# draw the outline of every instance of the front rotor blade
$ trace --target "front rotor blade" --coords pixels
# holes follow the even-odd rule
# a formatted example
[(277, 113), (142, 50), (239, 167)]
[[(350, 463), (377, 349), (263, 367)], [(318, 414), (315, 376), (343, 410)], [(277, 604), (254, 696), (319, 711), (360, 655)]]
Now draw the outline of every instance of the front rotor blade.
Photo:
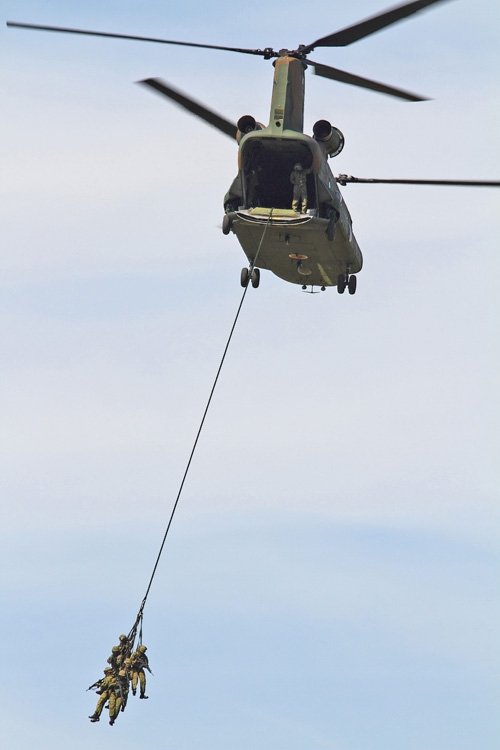
[(189, 111), (232, 138), (236, 139), (237, 129), (237, 125), (229, 121), (182, 93), (172, 88), (158, 78), (152, 78), (138, 81), (138, 83), (148, 86), (171, 99)]
[(424, 101), (428, 98), (413, 93), (383, 84), (382, 83), (354, 75), (344, 71), (317, 63), (307, 59), (306, 64), (314, 66), (314, 74), (327, 78), (348, 84), (353, 85), (400, 98), (409, 101)]
[(357, 41), (422, 10), (429, 6), (446, 0), (416, 0), (414, 1), (394, 8), (372, 17), (339, 31), (319, 39), (313, 43), (305, 47), (300, 48), (306, 55), (316, 47), (333, 47), (346, 46)]
[(26, 29), (48, 31), (74, 34), (132, 40), (192, 47), (212, 49), (264, 56), (268, 54), (268, 50), (237, 48), (220, 46), (197, 43), (190, 43), (163, 39), (103, 32), (76, 29), (61, 27), (46, 26), (12, 22), (7, 22), (8, 27), (22, 28)]
[(417, 185), (455, 186), (476, 187), (500, 187), (500, 181), (468, 181), (446, 180), (425, 180), (403, 179), (388, 179), (366, 178), (359, 178), (348, 175), (341, 174), (335, 178), (338, 183), (344, 186), (349, 183), (371, 183), (394, 184)]

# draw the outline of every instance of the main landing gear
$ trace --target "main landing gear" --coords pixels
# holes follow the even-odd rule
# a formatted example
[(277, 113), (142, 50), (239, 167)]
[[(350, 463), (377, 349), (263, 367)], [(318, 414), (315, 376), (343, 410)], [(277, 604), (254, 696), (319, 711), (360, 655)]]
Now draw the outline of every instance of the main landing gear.
[(352, 295), (356, 293), (357, 279), (355, 275), (350, 275), (350, 267), (347, 267), (346, 274), (339, 274), (337, 281), (337, 290), (339, 294), (343, 294), (347, 286), (349, 293)]
[(245, 289), (248, 285), (249, 281), (251, 281), (252, 287), (257, 288), (260, 282), (260, 271), (258, 268), (254, 268), (251, 275), (248, 268), (243, 268), (241, 271), (240, 280), (241, 286)]

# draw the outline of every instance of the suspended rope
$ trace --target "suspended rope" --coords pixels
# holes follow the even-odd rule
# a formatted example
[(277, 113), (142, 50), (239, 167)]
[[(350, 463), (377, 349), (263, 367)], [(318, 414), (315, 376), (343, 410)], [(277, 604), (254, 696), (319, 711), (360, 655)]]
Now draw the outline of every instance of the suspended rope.
[[(144, 609), (151, 587), (163, 550), (179, 501), (192, 461), (206, 418), (225, 358), (249, 287), (248, 283), (244, 289), (223, 353), (199, 427), (180, 486), (169, 520), (145, 594), (143, 599), (133, 628), (131, 632), (135, 635), (140, 622), (142, 634), (142, 621)], [(255, 256), (250, 265), (249, 276), (253, 273), (262, 247), (265, 236), (273, 214), (273, 209), (271, 209)]]
[(145, 652), (146, 648), (142, 642), (142, 631), (144, 610), (146, 602), (184, 486), (224, 362), (243, 304), (249, 285), (250, 278), (254, 271), (273, 212), (271, 208), (255, 257), (250, 265), (246, 284), (222, 356), (183, 476), (143, 600), (133, 626), (127, 636), (121, 634), (119, 646), (114, 646), (105, 671), (105, 676), (93, 684), (88, 690), (96, 688), (100, 696), (95, 712), (89, 717), (92, 722), (98, 722), (106, 700), (109, 702), (110, 714), (109, 722), (112, 726), (120, 711), (124, 710), (127, 701), (130, 682), (134, 696), (137, 688), (137, 681), (140, 680), (141, 698), (147, 698), (145, 691), (146, 680), (144, 670), (151, 672)]

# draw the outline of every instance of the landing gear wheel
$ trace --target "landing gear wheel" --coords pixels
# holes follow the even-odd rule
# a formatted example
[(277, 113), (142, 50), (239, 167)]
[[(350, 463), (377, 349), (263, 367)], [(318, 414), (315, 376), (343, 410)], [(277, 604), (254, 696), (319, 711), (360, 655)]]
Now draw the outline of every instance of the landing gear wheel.
[(222, 225), (222, 231), (224, 235), (228, 235), (231, 229), (231, 227), (232, 223), (230, 218), (226, 213), (223, 218)]
[(249, 280), (250, 277), (248, 269), (246, 267), (241, 269), (240, 282), (242, 287), (245, 288), (247, 287)]
[(348, 288), (349, 294), (354, 295), (356, 291), (357, 281), (357, 279), (355, 275), (351, 275), (349, 278), (348, 284)]
[(253, 288), (257, 288), (259, 286), (260, 280), (260, 271), (258, 268), (254, 268), (250, 278), (251, 278), (251, 283)]
[(347, 285), (346, 278), (344, 274), (340, 274), (338, 277), (337, 282), (337, 290), (339, 294), (343, 294)]

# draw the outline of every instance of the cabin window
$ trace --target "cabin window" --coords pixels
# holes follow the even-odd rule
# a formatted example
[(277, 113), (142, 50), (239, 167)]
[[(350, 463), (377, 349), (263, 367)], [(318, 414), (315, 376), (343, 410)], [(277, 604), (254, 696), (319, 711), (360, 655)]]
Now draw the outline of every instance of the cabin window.
[[(242, 156), (242, 166), (245, 204), (249, 208), (259, 206), (269, 208), (292, 209), (293, 186), (290, 180), (290, 176), (296, 163), (301, 163), (306, 170), (312, 166), (312, 155), (306, 144), (295, 139), (253, 138), (243, 145)], [(316, 208), (317, 204), (315, 175), (311, 173), (307, 177), (308, 208)]]

